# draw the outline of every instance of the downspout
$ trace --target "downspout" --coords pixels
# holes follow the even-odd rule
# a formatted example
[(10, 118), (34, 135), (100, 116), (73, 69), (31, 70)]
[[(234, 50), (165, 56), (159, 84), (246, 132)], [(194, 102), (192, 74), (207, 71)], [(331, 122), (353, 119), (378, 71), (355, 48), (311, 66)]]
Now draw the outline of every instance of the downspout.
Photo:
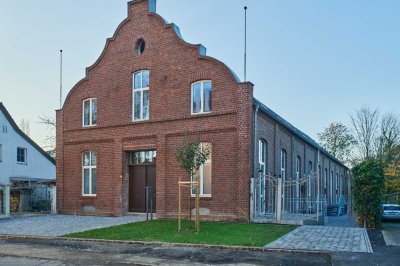
[(257, 174), (256, 167), (256, 162), (257, 142), (257, 118), (259, 107), (258, 103), (255, 106), (254, 118), (253, 137), (253, 176), (252, 180), (253, 182), (250, 182), (250, 205), (249, 212), (250, 221), (252, 221), (254, 216), (254, 191), (254, 178), (255, 180)]

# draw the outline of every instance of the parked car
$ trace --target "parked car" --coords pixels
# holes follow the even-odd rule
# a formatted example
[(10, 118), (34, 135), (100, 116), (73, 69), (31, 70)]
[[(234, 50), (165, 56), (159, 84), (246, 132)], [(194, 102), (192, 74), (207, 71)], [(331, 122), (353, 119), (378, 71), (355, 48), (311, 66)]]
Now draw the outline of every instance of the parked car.
[(382, 208), (382, 212), (381, 214), (382, 220), (399, 220), (400, 222), (400, 205), (392, 204), (383, 204)]

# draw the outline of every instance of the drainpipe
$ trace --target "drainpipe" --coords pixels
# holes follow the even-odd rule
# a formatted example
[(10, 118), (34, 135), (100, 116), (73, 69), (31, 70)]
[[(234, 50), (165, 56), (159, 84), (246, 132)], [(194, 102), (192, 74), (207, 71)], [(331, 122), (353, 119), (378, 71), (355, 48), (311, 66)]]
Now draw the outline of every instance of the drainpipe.
[(259, 107), (259, 105), (255, 105), (254, 119), (254, 123), (253, 142), (253, 177), (251, 182), (250, 183), (250, 209), (249, 207), (250, 215), (249, 213), (250, 221), (254, 220), (253, 219), (254, 213), (254, 180), (256, 176), (257, 173), (256, 168), (256, 162), (257, 142), (257, 118)]

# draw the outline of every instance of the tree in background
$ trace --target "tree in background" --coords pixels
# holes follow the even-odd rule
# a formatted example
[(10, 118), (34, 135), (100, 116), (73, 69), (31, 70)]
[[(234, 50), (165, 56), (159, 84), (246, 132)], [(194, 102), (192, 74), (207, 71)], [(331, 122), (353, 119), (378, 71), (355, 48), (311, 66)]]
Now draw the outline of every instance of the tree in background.
[(353, 196), (354, 208), (356, 212), (358, 220), (358, 225), (369, 228), (379, 228), (381, 223), (380, 217), (381, 205), (380, 207), (382, 194), (384, 187), (384, 174), (383, 165), (378, 160), (368, 159), (352, 168), (353, 182), (352, 188), (353, 190)]
[(53, 158), (55, 158), (56, 146), (56, 138), (55, 134), (56, 130), (56, 123), (54, 118), (47, 116), (43, 114), (42, 116), (39, 116), (39, 123), (45, 125), (49, 133), (48, 134), (45, 139), (45, 144), (42, 148), (47, 151)]
[(367, 159), (373, 158), (375, 155), (375, 142), (378, 137), (379, 123), (379, 113), (377, 109), (373, 109), (365, 106), (360, 109), (356, 110), (355, 114), (350, 116), (352, 125), (358, 145), (357, 146), (360, 153), (361, 159), (363, 161)]
[(380, 134), (377, 140), (377, 148), (376, 150), (377, 158), (381, 160), (386, 165), (391, 163), (395, 158), (396, 148), (400, 143), (400, 122), (398, 117), (393, 113), (387, 113), (381, 118), (380, 129)]
[(349, 162), (351, 158), (352, 152), (354, 145), (358, 143), (353, 136), (348, 128), (342, 123), (338, 122), (334, 122), (329, 125), (324, 131), (318, 134), (319, 141), (321, 145), (335, 157), (339, 159), (340, 161), (345, 162)]
[(19, 127), (23, 133), (24, 132), (27, 136), (30, 136), (30, 123), (28, 119), (22, 119), (19, 124)]

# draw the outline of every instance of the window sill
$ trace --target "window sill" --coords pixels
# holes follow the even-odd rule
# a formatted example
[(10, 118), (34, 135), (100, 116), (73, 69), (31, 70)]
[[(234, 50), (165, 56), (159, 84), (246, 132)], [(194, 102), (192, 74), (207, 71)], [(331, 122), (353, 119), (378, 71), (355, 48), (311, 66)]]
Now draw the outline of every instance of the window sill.
[(95, 194), (90, 194), (86, 195), (81, 195), (81, 198), (87, 199), (90, 198), (88, 199), (92, 198), (96, 198), (98, 196)]
[(82, 128), (92, 128), (97, 126), (97, 124), (93, 124), (95, 125), (82, 125)]
[(192, 116), (196, 116), (201, 115), (199, 116), (204, 115), (210, 114), (213, 112), (211, 111), (207, 112), (203, 112), (195, 113), (191, 113)]
[[(202, 199), (212, 199), (212, 195), (199, 195), (199, 198)], [(195, 198), (196, 196), (195, 195), (191, 195), (191, 198)]]
[(132, 120), (133, 123), (136, 123), (149, 121), (149, 118), (145, 119)]
[(17, 164), (22, 165), (27, 165), (27, 163), (25, 162), (17, 162)]

